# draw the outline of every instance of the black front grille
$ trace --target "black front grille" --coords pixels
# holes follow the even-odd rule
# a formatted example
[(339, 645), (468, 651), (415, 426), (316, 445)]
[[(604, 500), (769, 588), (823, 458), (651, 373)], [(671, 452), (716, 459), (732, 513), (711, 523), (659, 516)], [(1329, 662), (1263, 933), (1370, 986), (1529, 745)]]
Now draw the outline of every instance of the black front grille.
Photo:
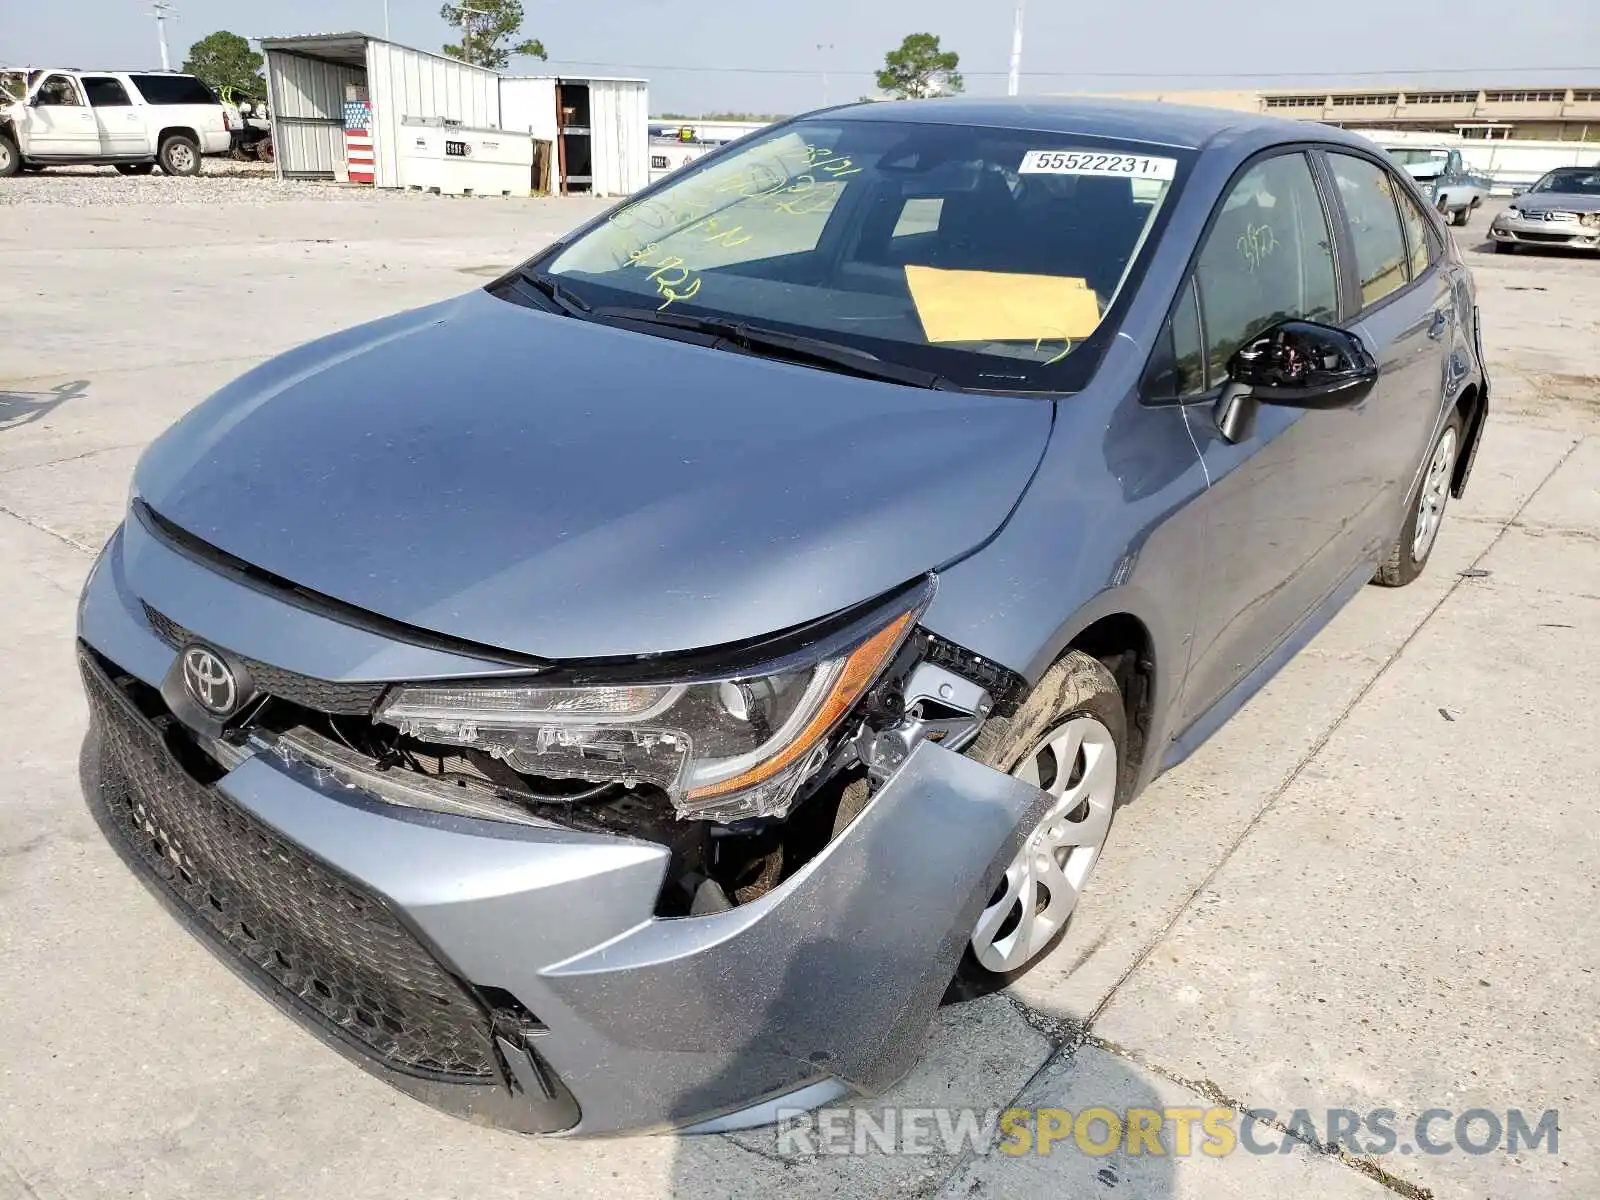
[[(338, 715), (369, 715), (382, 695), (386, 685), (382, 683), (346, 683), (325, 680), (292, 672), (242, 656), (235, 656), (247, 669), (257, 689), (314, 711)], [(175, 649), (196, 641), (204, 641), (147, 603), (143, 603), (144, 614), (152, 629), (162, 640)]]
[(1557, 233), (1518, 231), (1516, 236), (1521, 240), (1545, 243), (1556, 243), (1565, 244), (1573, 241), (1574, 235), (1570, 233)]
[(165, 717), (147, 718), (87, 655), (82, 667), (101, 742), (99, 789), (109, 829), (216, 945), (238, 957), (245, 970), (306, 1018), (392, 1069), (421, 1077), (464, 1081), (500, 1079), (485, 1012), (462, 984), (442, 967), (379, 898), (271, 830), (180, 765), (164, 738)]

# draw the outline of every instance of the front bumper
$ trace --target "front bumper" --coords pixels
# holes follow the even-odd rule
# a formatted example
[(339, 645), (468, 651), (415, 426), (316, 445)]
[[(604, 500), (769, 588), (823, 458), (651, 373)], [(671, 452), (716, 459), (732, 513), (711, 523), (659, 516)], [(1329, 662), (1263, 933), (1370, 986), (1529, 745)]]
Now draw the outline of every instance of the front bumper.
[(109, 839), (158, 895), (237, 972), (329, 1043), (408, 1093), (468, 1118), (527, 1132), (606, 1132), (759, 1119), (776, 1096), (810, 1103), (884, 1089), (909, 1069), (982, 905), (1046, 800), (1038, 790), (929, 743), (918, 749), (847, 830), (793, 876), (756, 901), (717, 915), (662, 920), (653, 914), (669, 851), (651, 842), (405, 809), (259, 747), (230, 770), (201, 758), (171, 715), (141, 709), (111, 677), (121, 672), (157, 688), (176, 654), (147, 624), (143, 600), (225, 650), (297, 671), (307, 647), (324, 647), (325, 675), (350, 683), (369, 665), (412, 653), (236, 584), (190, 562), (131, 526), (113, 539), (90, 577), (79, 617), (92, 719), (85, 773), (87, 798)]
[(1600, 250), (1600, 226), (1584, 225), (1578, 222), (1546, 221), (1542, 219), (1509, 218), (1502, 214), (1496, 217), (1490, 228), (1491, 237), (1498, 242), (1547, 246), (1559, 246), (1587, 250)]

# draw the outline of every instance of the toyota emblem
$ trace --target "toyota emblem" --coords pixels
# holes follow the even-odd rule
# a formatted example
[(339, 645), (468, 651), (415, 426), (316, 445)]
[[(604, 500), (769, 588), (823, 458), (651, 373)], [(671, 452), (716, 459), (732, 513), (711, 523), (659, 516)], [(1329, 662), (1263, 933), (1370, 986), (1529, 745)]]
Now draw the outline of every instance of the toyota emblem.
[(218, 716), (227, 716), (233, 712), (238, 702), (238, 684), (232, 671), (219, 654), (203, 646), (192, 646), (185, 650), (183, 658), (183, 673), (186, 688), (192, 697), (207, 711)]

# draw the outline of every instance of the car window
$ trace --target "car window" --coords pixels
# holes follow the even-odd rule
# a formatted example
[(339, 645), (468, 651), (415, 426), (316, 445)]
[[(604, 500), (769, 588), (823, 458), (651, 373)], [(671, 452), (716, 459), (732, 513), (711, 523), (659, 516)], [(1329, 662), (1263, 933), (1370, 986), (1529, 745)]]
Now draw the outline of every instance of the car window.
[(958, 385), (985, 389), (1074, 391), (1085, 382), (1093, 360), (1075, 357), (1092, 341), (1095, 356), (1110, 337), (1105, 315), (1128, 286), (1189, 152), (1077, 135), (959, 125), (818, 117), (755, 135), (720, 158), (690, 167), (653, 194), (629, 202), (555, 254), (546, 269), (580, 299), (599, 307), (662, 310), (819, 336), (894, 362), (930, 370)]
[(1329, 153), (1329, 159), (1348, 216), (1361, 291), (1363, 307), (1373, 304), (1405, 285), (1407, 281), (1406, 250), (1395, 199), (1398, 188), (1388, 173), (1371, 161), (1340, 153)]
[(105, 77), (84, 77), (82, 81), (91, 106), (96, 107), (111, 107), (128, 106), (132, 103), (120, 82), (113, 78)]
[(1279, 155), (1252, 166), (1229, 192), (1207, 237), (1196, 268), (1212, 380), (1223, 378), (1231, 355), (1258, 333), (1283, 319), (1296, 318), (1327, 322), (1337, 319), (1338, 305), (1332, 241), (1320, 197), (1304, 154)]
[(1600, 195), (1600, 169), (1569, 168), (1551, 172), (1537, 182), (1530, 190), (1534, 192), (1549, 192)]
[(51, 75), (41, 84), (36, 95), (36, 104), (42, 106), (82, 107), (82, 103), (75, 85), (69, 77), (57, 75)]
[(1400, 205), (1400, 211), (1405, 230), (1408, 253), (1410, 278), (1415, 279), (1426, 271), (1436, 257), (1440, 248), (1436, 242), (1433, 229), (1416, 202), (1407, 191), (1397, 188), (1396, 192)]
[(1147, 380), (1143, 393), (1152, 400), (1181, 400), (1200, 395), (1206, 390), (1205, 357), (1196, 290), (1191, 281), (1185, 285), (1161, 333), (1161, 343), (1152, 365), (1153, 373)]
[(129, 76), (147, 103), (154, 105), (215, 105), (220, 103), (203, 82), (193, 76), (175, 75), (136, 74)]

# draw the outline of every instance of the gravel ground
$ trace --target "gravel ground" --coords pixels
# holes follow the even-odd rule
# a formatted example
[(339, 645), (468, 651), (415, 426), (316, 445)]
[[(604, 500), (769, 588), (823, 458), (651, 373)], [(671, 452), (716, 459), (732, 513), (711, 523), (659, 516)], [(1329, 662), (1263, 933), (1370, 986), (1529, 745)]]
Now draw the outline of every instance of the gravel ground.
[(121, 176), (111, 167), (52, 167), (41, 173), (26, 173), (0, 181), (0, 206), (91, 207), (137, 205), (165, 206), (262, 205), (307, 199), (352, 203), (418, 200), (419, 194), (313, 181), (276, 180), (269, 165), (206, 158), (198, 177), (168, 177), (157, 172), (146, 176)]

